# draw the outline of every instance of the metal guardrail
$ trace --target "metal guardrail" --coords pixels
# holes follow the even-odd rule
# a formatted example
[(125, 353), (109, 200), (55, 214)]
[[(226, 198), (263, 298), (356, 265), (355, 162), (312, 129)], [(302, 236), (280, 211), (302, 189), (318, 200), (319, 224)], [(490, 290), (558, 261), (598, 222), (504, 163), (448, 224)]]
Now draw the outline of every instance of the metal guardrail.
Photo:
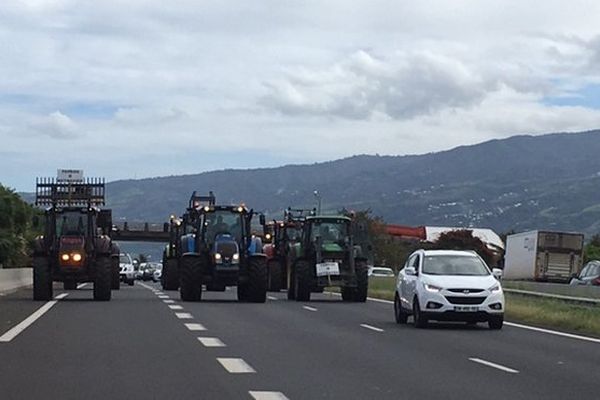
[(528, 296), (544, 298), (552, 299), (582, 304), (592, 305), (596, 306), (600, 305), (600, 299), (587, 298), (581, 297), (568, 296), (564, 295), (547, 293), (537, 292), (525, 290), (505, 288), (502, 290), (507, 293), (511, 293)]

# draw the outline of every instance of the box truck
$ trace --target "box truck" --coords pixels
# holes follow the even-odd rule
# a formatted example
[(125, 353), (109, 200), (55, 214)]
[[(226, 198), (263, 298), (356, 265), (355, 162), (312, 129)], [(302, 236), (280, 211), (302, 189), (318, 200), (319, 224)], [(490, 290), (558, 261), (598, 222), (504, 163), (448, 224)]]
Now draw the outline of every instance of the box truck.
[(506, 245), (504, 273), (504, 279), (568, 282), (573, 274), (577, 273), (581, 268), (583, 257), (584, 235), (579, 233), (556, 232), (535, 230), (507, 236)]

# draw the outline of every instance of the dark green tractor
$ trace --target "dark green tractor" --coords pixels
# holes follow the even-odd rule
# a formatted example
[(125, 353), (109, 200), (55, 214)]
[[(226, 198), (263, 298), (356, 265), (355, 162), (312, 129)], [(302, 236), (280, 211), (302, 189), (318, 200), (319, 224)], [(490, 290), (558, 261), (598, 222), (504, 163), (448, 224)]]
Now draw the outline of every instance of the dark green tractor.
[(293, 260), (288, 278), (288, 299), (300, 301), (310, 301), (311, 292), (318, 292), (327, 287), (340, 287), (343, 301), (366, 302), (368, 287), (368, 270), (367, 261), (360, 246), (355, 245), (353, 234), (353, 220), (345, 216), (309, 216), (304, 220), (302, 232), (302, 240), (294, 245), (292, 254)]

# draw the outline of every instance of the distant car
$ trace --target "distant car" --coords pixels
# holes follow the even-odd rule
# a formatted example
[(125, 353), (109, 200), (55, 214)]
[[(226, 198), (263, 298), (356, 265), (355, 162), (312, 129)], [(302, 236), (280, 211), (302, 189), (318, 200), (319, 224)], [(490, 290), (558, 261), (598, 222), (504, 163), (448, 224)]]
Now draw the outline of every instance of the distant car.
[(158, 282), (161, 280), (162, 274), (162, 267), (163, 267), (162, 263), (156, 263), (156, 267), (153, 273), (153, 279), (152, 277), (153, 282)]
[(371, 277), (393, 277), (395, 276), (394, 271), (390, 268), (387, 267), (371, 266), (368, 271), (368, 276)]
[(578, 275), (573, 277), (570, 282), (570, 285), (600, 285), (600, 260), (594, 260), (587, 263)]
[(133, 286), (135, 279), (135, 272), (136, 272), (134, 268), (133, 261), (130, 255), (122, 253), (119, 255), (120, 269), (120, 280), (128, 285)]
[(140, 265), (141, 276), (141, 280), (146, 281), (153, 280), (154, 272), (158, 264), (159, 263), (153, 262), (149, 262)]
[(505, 304), (502, 287), (497, 278), (501, 272), (494, 270), (493, 274), (483, 260), (475, 252), (448, 250), (418, 250), (409, 257), (403, 269), (399, 272), (396, 285), (394, 305), (396, 323), (407, 323), (408, 316), (412, 315), (416, 327), (425, 328), (430, 320), (441, 321), (460, 321), (474, 324), (487, 321), (491, 329), (501, 329), (503, 325)]

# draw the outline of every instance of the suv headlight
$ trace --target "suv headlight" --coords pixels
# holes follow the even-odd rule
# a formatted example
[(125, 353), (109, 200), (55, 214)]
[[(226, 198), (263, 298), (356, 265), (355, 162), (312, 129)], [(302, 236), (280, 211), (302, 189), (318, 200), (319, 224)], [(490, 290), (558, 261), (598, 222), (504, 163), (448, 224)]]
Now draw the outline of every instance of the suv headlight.
[(499, 284), (495, 284), (497, 285), (494, 285), (488, 289), (491, 293), (497, 293), (501, 292), (501, 288)]
[(434, 285), (429, 284), (425, 284), (423, 285), (425, 289), (425, 290), (436, 293), (441, 291), (443, 289), (439, 287)]

